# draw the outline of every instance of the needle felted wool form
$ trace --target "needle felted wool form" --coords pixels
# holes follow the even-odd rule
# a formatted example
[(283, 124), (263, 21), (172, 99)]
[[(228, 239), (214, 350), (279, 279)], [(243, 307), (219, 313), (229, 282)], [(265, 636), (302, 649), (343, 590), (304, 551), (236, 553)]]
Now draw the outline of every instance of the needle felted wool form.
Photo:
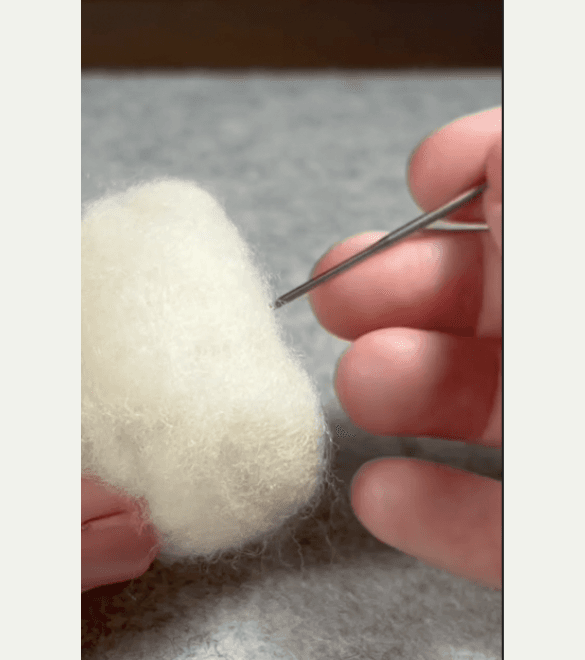
[(81, 230), (81, 413), (82, 474), (92, 475), (146, 503), (143, 511), (161, 535), (163, 556), (182, 558), (215, 555), (263, 538), (311, 502), (322, 482), (325, 466), (326, 431), (318, 396), (298, 358), (285, 344), (274, 313), (270, 308), (271, 294), (267, 280), (255, 266), (250, 249), (214, 198), (191, 182), (162, 179), (95, 202), (85, 209)]

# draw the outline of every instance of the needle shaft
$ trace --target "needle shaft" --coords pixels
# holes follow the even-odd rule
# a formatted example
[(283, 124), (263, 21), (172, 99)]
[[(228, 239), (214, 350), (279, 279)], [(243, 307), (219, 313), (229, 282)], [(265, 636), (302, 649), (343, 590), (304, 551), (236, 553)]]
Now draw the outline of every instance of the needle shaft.
[[(431, 212), (422, 215), (386, 235), (370, 246), (335, 266), (329, 269), (317, 277), (313, 278), (278, 298), (271, 307), (276, 309), (306, 294), (321, 284), (338, 275), (380, 251), (391, 246), (440, 219), (452, 213), (482, 194), (486, 188), (485, 184), (465, 193), (439, 208)], [(462, 222), (461, 227), (472, 231), (486, 230), (487, 226), (475, 223), (466, 227)]]

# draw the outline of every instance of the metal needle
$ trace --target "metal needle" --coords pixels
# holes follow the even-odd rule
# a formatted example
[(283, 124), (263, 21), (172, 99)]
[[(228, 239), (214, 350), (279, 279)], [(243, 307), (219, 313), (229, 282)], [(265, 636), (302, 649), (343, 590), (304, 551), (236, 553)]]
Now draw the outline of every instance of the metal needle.
[(480, 223), (437, 223), (437, 227), (427, 227), (434, 222), (452, 213), (482, 194), (488, 185), (484, 184), (465, 193), (439, 208), (431, 212), (422, 215), (386, 235), (375, 243), (337, 265), (329, 269), (317, 277), (312, 279), (281, 296), (273, 303), (272, 308), (277, 309), (307, 293), (326, 281), (344, 272), (350, 268), (380, 251), (389, 247), (406, 238), (417, 231), (425, 228), (443, 230), (470, 231), (484, 231), (488, 229), (487, 225)]

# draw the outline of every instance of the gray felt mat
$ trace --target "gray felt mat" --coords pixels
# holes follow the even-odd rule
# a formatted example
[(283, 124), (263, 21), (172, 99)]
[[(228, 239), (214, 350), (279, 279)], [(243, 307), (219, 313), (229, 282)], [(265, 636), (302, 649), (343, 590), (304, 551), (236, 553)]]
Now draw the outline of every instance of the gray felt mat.
[[(180, 75), (85, 75), (82, 82), (82, 202), (158, 175), (196, 179), (220, 200), (271, 275), (278, 295), (305, 281), (317, 259), (334, 243), (360, 231), (390, 230), (419, 213), (405, 184), (406, 163), (415, 145), (430, 132), (457, 117), (501, 103), (498, 72), (454, 72), (437, 76), (330, 72), (319, 75), (290, 74), (276, 76), (260, 73), (220, 75), (197, 72)], [(317, 515), (267, 556), (248, 556), (213, 566), (165, 567), (156, 561), (143, 579), (92, 591), (82, 597), (82, 645), (84, 658), (225, 659), (277, 658), (362, 660), (455, 658), (459, 660), (490, 660), (501, 657), (501, 595), (428, 567), (378, 543), (354, 520), (344, 493), (359, 464), (379, 455), (399, 455), (440, 461), (497, 478), (501, 477), (501, 453), (436, 439), (375, 438), (354, 427), (337, 404), (332, 379), (338, 357), (347, 345), (321, 329), (304, 299), (279, 309), (290, 343), (304, 355), (306, 367), (318, 386), (336, 446), (337, 491), (329, 493)]]

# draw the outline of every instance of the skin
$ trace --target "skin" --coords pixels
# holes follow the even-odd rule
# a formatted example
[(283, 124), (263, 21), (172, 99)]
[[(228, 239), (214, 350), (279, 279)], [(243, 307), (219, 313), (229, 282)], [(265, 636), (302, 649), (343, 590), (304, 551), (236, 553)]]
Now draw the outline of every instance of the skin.
[[(413, 197), (424, 210), (432, 210), (466, 190), (487, 180), (489, 188), (479, 199), (455, 214), (450, 219), (488, 222), (491, 231), (474, 234), (428, 232), (390, 248), (315, 289), (310, 298), (314, 314), (326, 330), (353, 343), (338, 362), (334, 383), (340, 402), (355, 423), (375, 435), (437, 436), (500, 448), (502, 431), (501, 326), (502, 171), (501, 108), (456, 120), (424, 140), (415, 151), (408, 167), (408, 180)], [(395, 458), (371, 461), (359, 470), (351, 485), (352, 508), (364, 526), (378, 539), (427, 563), (497, 590), (502, 583), (502, 485), (497, 481), (423, 461)], [(372, 232), (353, 237), (333, 247), (318, 263), (312, 275), (317, 275), (378, 240), (385, 232)]]
[(159, 548), (155, 530), (149, 526), (144, 527), (141, 522), (136, 501), (123, 497), (112, 491), (104, 485), (90, 479), (81, 478), (81, 592), (86, 591), (98, 586), (129, 580), (140, 576), (147, 570), (158, 552)]
[[(439, 436), (495, 447), (501, 446), (502, 404), (501, 355), (501, 249), (502, 181), (501, 112), (499, 108), (458, 120), (425, 139), (414, 152), (409, 165), (408, 180), (414, 200), (425, 210), (436, 208), (465, 190), (488, 180), (489, 187), (481, 198), (450, 218), (488, 223), (492, 231), (475, 234), (427, 233), (394, 246), (316, 289), (309, 298), (315, 314), (326, 330), (353, 343), (339, 361), (334, 381), (339, 399), (349, 416), (362, 428), (379, 435)], [(405, 459), (381, 459), (365, 464), (353, 479), (351, 492), (353, 509), (364, 526), (378, 539), (423, 561), (492, 588), (501, 589), (502, 488), (499, 482), (431, 463)], [(159, 550), (155, 529), (141, 526), (135, 502), (112, 492), (103, 485), (82, 477), (82, 590), (139, 577), (146, 571)], [(334, 246), (318, 263), (312, 275), (317, 275), (378, 240), (386, 232), (372, 232), (356, 236)]]

